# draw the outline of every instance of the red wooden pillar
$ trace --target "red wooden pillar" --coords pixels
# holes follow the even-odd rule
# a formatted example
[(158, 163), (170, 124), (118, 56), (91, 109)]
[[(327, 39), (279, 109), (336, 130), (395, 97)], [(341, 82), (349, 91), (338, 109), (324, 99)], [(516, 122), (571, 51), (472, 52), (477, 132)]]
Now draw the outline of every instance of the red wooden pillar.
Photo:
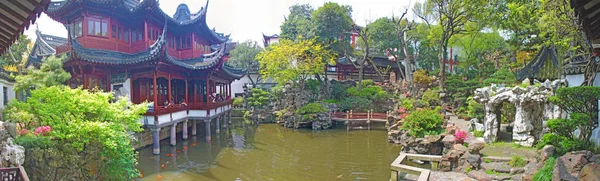
[(210, 97), (211, 93), (211, 89), (212, 89), (210, 85), (210, 81), (207, 77), (206, 82), (206, 96), (207, 100), (206, 102), (210, 104), (212, 101), (212, 99)]
[(87, 74), (83, 74), (83, 89), (88, 89), (88, 79)]
[(172, 94), (171, 90), (172, 92), (171, 81), (171, 75), (169, 72), (168, 77), (168, 94), (167, 92), (168, 99), (167, 99), (169, 102), (170, 104), (172, 101)]
[(156, 76), (157, 72), (155, 71), (154, 70), (153, 79), (153, 92), (154, 98), (153, 96), (154, 102), (154, 107), (156, 113), (158, 109), (158, 99), (157, 82), (157, 74)]
[(108, 74), (107, 75), (107, 79), (106, 83), (107, 85), (106, 90), (107, 92), (111, 92), (111, 82), (110, 81), (111, 77), (110, 73)]
[(189, 102), (188, 97), (188, 81), (186, 78), (185, 83), (185, 100), (186, 104)]

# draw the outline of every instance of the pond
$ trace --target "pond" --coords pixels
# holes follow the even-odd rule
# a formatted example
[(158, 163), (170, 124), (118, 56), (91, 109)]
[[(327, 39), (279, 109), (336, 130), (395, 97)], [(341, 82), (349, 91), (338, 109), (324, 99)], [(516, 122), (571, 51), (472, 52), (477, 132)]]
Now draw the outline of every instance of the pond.
[(193, 136), (187, 141), (182, 141), (179, 134), (177, 145), (173, 147), (169, 146), (168, 139), (161, 141), (161, 155), (153, 155), (151, 146), (140, 150), (139, 168), (143, 175), (142, 180), (159, 180), (164, 181), (173, 180), (216, 180), (229, 181), (240, 180), (244, 181), (265, 180), (285, 181), (328, 180), (390, 180), (390, 164), (399, 154), (400, 146), (387, 143), (387, 132), (380, 130), (347, 131), (343, 128), (323, 131), (301, 130), (290, 129), (274, 124), (265, 124), (257, 126), (245, 125), (240, 121), (234, 121), (233, 125), (219, 134), (213, 133), (212, 142), (205, 141), (203, 132)]

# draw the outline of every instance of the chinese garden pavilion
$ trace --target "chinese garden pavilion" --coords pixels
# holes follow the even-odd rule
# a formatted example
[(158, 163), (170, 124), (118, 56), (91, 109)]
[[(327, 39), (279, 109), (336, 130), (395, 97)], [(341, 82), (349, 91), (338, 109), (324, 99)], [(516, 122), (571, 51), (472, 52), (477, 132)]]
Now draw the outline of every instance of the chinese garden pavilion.
[[(217, 33), (206, 24), (206, 16), (208, 4), (193, 14), (184, 3), (178, 6), (175, 14), (171, 17), (159, 8), (158, 0), (66, 0), (59, 2), (52, 2), (46, 12), (49, 17), (65, 25), (69, 32), (68, 43), (55, 48), (56, 54), (67, 54), (69, 59), (64, 65), (64, 69), (71, 73), (72, 77), (68, 83), (72, 88), (81, 86), (85, 89), (96, 89), (106, 91), (113, 91), (117, 95), (128, 95), (133, 103), (149, 102), (149, 110), (141, 121), (148, 128), (152, 130), (152, 139), (155, 154), (160, 154), (159, 145), (161, 128), (170, 127), (172, 146), (176, 142), (175, 138), (177, 123), (183, 123), (183, 138), (187, 139), (188, 121), (192, 121), (192, 135), (196, 135), (196, 120), (204, 120), (208, 139), (210, 140), (210, 124), (213, 119), (219, 120), (231, 111), (231, 82), (244, 76), (245, 70), (236, 69), (226, 65), (228, 50), (228, 36)], [(216, 120), (217, 134), (219, 130), (219, 121)]]

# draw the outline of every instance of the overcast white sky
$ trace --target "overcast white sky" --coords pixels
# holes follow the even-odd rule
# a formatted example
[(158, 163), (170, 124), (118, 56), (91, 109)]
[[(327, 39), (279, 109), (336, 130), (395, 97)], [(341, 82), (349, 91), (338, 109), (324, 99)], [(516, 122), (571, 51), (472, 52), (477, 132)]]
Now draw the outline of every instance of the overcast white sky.
[[(371, 19), (372, 22), (377, 18), (394, 14), (399, 15), (404, 8), (411, 7), (415, 2), (421, 0), (210, 0), (207, 15), (207, 23), (209, 27), (214, 27), (220, 33), (230, 34), (233, 41), (243, 41), (249, 39), (255, 40), (262, 46), (262, 33), (269, 35), (280, 33), (280, 26), (284, 20), (284, 16), (289, 15), (289, 7), (295, 4), (310, 4), (316, 9), (326, 2), (332, 1), (344, 5), (351, 5), (354, 11), (352, 19), (359, 25), (365, 25), (365, 19)], [(187, 4), (191, 12), (196, 12), (206, 4), (206, 0), (159, 0), (160, 6), (167, 14), (172, 16), (175, 12), (177, 6), (183, 3)], [(44, 14), (36, 21), (43, 33), (57, 36), (66, 37), (67, 33), (66, 29), (59, 23), (54, 21)], [(35, 26), (31, 26), (25, 33), (33, 40), (35, 40)]]

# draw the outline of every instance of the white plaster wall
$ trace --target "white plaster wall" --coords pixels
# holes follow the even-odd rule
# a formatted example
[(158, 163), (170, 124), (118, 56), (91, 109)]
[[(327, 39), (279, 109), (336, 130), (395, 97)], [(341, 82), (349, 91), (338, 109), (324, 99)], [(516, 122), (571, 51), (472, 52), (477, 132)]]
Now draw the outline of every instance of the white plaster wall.
[(173, 113), (172, 112), (172, 116), (173, 120), (177, 120), (186, 118), (188, 116), (187, 111), (183, 110), (185, 111), (181, 111)]
[(191, 117), (207, 117), (207, 111), (205, 110), (190, 110), (189, 115)]
[[(0, 80), (0, 88), (7, 87), (7, 99), (8, 97), (7, 103), (16, 98), (16, 94), (14, 90), (14, 83), (6, 81), (7, 80)], [(1, 88), (0, 91), (0, 110), (4, 110), (5, 107), (4, 102), (4, 93)]]
[(111, 84), (111, 91), (117, 91), (114, 88), (115, 85), (123, 85), (123, 91), (124, 89), (127, 94), (130, 101), (132, 97), (131, 96), (131, 82), (129, 77), (124, 83), (120, 84)]
[(572, 87), (579, 86), (583, 83), (584, 79), (584, 78), (583, 74), (578, 74), (574, 75), (567, 75), (565, 76), (569, 87)]

